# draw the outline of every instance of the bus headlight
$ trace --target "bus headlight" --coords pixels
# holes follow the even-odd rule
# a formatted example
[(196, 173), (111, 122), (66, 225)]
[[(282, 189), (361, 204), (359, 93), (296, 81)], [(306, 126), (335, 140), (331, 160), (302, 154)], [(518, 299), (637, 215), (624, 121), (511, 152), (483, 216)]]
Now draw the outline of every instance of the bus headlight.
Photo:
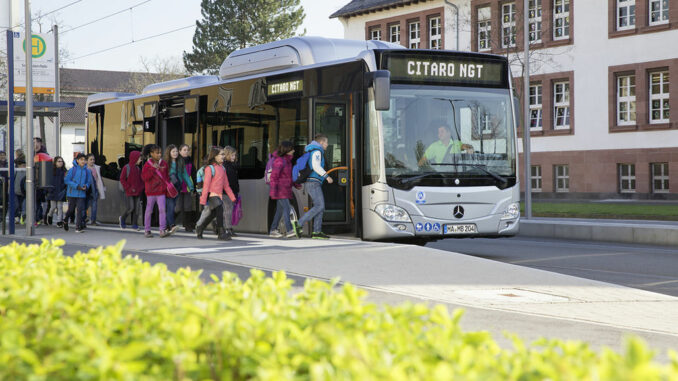
[(410, 217), (406, 210), (400, 207), (394, 205), (388, 204), (380, 204), (376, 206), (375, 211), (378, 214), (385, 220), (391, 222), (411, 222)]
[(510, 204), (509, 204), (506, 210), (501, 218), (502, 220), (511, 219), (515, 219), (519, 217), (520, 215), (520, 207), (519, 203), (512, 203)]

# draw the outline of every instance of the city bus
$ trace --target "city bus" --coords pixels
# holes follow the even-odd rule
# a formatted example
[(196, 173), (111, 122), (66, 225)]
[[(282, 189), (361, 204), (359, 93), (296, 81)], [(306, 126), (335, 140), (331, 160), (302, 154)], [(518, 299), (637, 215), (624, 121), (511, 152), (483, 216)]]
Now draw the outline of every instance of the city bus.
[[(423, 242), (450, 237), (496, 237), (517, 235), (520, 217), (516, 127), (519, 117), (512, 91), (509, 63), (505, 57), (477, 53), (431, 50), (411, 50), (388, 42), (339, 40), (316, 37), (298, 37), (233, 51), (223, 62), (217, 75), (197, 76), (149, 85), (140, 94), (100, 93), (87, 98), (87, 151), (113, 162), (148, 144), (191, 146), (194, 165), (198, 166), (211, 146), (232, 146), (238, 151), (240, 187), (244, 216), (235, 231), (267, 234), (275, 206), (263, 177), (268, 157), (284, 139), (295, 144), (295, 161), (318, 132), (328, 136), (329, 145), (325, 153), (326, 166), (335, 183), (323, 185), (326, 209), (323, 218), (323, 232), (348, 234), (367, 240)], [(123, 204), (115, 179), (106, 179), (107, 197), (99, 202), (99, 214), (104, 222), (116, 222)], [(292, 218), (299, 218), (313, 204), (303, 188), (294, 190)]]

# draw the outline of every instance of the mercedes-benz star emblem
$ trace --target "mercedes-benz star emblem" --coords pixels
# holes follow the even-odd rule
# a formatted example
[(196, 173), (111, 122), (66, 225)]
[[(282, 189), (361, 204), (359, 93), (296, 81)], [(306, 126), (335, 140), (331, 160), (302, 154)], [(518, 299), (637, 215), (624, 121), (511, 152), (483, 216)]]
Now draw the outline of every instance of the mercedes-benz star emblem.
[(462, 218), (464, 215), (464, 209), (462, 206), (458, 205), (454, 207), (453, 212), (454, 217), (458, 219)]

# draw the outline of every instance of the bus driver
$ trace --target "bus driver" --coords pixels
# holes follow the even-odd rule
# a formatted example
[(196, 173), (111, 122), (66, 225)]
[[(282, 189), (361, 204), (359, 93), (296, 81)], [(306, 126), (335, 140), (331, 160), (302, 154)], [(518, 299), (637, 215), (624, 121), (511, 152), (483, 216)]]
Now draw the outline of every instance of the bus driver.
[(423, 155), (418, 162), (418, 166), (423, 166), (428, 161), (435, 163), (444, 163), (445, 157), (449, 154), (459, 153), (463, 150), (467, 153), (473, 153), (473, 147), (469, 144), (462, 143), (461, 141), (452, 139), (452, 131), (450, 126), (444, 122), (440, 122), (433, 125), (438, 125), (438, 138), (439, 140), (431, 144), (425, 151)]

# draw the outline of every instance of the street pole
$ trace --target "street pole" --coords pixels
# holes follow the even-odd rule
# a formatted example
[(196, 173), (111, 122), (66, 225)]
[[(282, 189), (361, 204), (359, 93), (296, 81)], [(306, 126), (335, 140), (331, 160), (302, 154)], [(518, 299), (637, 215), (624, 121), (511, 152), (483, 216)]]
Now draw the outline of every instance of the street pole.
[(26, 103), (27, 150), (26, 155), (26, 235), (31, 237), (33, 233), (35, 202), (34, 171), (33, 118), (33, 97), (32, 74), (32, 38), (31, 23), (32, 23), (30, 11), (29, 0), (25, 0), (25, 41), (26, 63), (26, 91), (25, 95)]
[(7, 55), (8, 59), (7, 63), (8, 71), (8, 146), (7, 154), (8, 158), (8, 179), (9, 187), (8, 191), (9, 197), (9, 235), (15, 235), (15, 209), (14, 176), (15, 172), (14, 151), (14, 133), (15, 129), (14, 116), (14, 47), (13, 49), (14, 37), (12, 29), (7, 29)]
[[(54, 25), (53, 27), (55, 51), (55, 92), (54, 101), (58, 104), (60, 101), (60, 84), (59, 61), (59, 52), (58, 29), (58, 25)], [(60, 109), (58, 109), (57, 114), (55, 121), (56, 133), (55, 131), (56, 139), (56, 146), (55, 148), (56, 156), (60, 156), (60, 146), (61, 142), (60, 135), (61, 131), (60, 118)]]
[(532, 218), (531, 186), (530, 133), (530, 127), (529, 123), (530, 119), (529, 94), (530, 87), (529, 56), (529, 0), (524, 0), (524, 9), (523, 13), (524, 23), (524, 88), (523, 141), (525, 168), (525, 173), (524, 177), (525, 183), (525, 218), (528, 219)]

